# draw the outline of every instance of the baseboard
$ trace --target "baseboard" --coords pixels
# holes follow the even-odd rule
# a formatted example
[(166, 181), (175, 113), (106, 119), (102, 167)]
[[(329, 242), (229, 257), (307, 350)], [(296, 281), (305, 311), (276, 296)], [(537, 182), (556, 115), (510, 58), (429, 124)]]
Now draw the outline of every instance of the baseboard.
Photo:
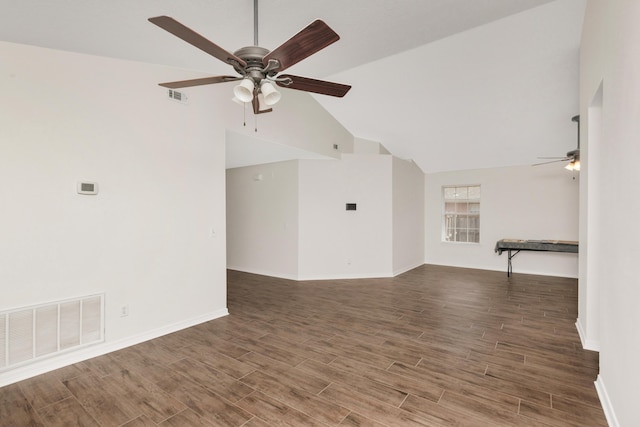
[(579, 318), (578, 318), (575, 324), (583, 349), (593, 351), (600, 352), (600, 345), (599, 341), (593, 340), (588, 340), (586, 337), (586, 333)]
[(149, 340), (228, 315), (228, 309), (224, 308), (219, 310), (202, 315), (123, 339), (110, 342), (105, 342), (81, 349), (81, 350), (63, 354), (48, 359), (44, 359), (29, 365), (25, 365), (9, 371), (3, 372), (0, 378), (0, 387), (1, 387), (39, 375), (67, 366), (144, 342)]
[(388, 272), (379, 272), (377, 273), (373, 273), (363, 274), (359, 273), (339, 274), (308, 275), (300, 276), (297, 280), (303, 281), (322, 280), (335, 280), (358, 279), (387, 278), (393, 277), (394, 276)]
[(228, 264), (227, 269), (230, 270), (242, 272), (259, 275), (278, 278), (290, 280), (300, 280), (297, 275), (293, 275), (285, 273), (271, 271), (267, 270), (248, 268), (229, 265)]
[(602, 376), (599, 374), (595, 382), (595, 385), (599, 399), (603, 409), (609, 427), (620, 427), (620, 423), (618, 421), (616, 416), (603, 380)]
[[(425, 260), (424, 264), (460, 268), (502, 272), (507, 276), (507, 268), (506, 264), (501, 267), (497, 267), (494, 265), (465, 265), (453, 263), (446, 263), (430, 260)], [(565, 275), (535, 270), (524, 269), (524, 270), (515, 269), (512, 274), (516, 275), (517, 274), (532, 275), (552, 277), (557, 277), (573, 279), (578, 279), (578, 275)]]
[(422, 262), (417, 262), (417, 263), (409, 265), (403, 268), (393, 270), (393, 277), (394, 277), (409, 271), (421, 266), (425, 264)]
[(308, 275), (290, 275), (277, 272), (248, 268), (244, 268), (233, 266), (227, 266), (227, 269), (237, 271), (253, 274), (266, 276), (290, 280), (297, 281), (333, 280), (350, 279), (390, 278), (394, 276), (389, 272), (376, 272), (363, 274), (361, 273), (348, 273), (330, 274)]

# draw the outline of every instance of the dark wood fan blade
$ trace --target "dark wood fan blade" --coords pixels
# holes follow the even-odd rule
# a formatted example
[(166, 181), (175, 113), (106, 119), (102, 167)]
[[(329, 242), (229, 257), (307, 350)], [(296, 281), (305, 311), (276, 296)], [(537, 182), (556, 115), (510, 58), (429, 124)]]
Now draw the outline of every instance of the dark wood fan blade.
[(227, 76), (215, 76), (211, 77), (202, 78), (187, 80), (162, 83), (158, 84), (163, 87), (174, 89), (203, 85), (213, 84), (239, 80), (243, 77)]
[[(321, 94), (338, 97), (343, 97), (351, 88), (351, 86), (337, 83), (292, 75), (279, 75), (278, 78), (277, 84), (282, 87)], [(290, 84), (287, 84), (287, 81), (278, 81), (281, 79), (290, 79)]]
[(159, 16), (147, 19), (152, 23), (167, 31), (198, 48), (224, 62), (232, 65), (235, 61), (243, 67), (246, 67), (246, 62), (240, 58), (220, 47), (194, 31), (172, 18), (167, 16)]
[(320, 20), (316, 20), (303, 29), (284, 43), (266, 55), (263, 59), (263, 65), (268, 65), (270, 59), (278, 60), (280, 64), (278, 71), (282, 71), (297, 63), (327, 46), (337, 41), (340, 37), (327, 24)]

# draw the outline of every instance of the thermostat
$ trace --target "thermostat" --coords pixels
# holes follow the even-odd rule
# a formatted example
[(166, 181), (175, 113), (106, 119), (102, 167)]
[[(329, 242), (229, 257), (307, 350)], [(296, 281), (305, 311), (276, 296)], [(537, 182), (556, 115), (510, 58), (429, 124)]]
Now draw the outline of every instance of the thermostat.
[(91, 195), (96, 195), (98, 192), (98, 184), (94, 182), (78, 182), (77, 185), (77, 190), (78, 194)]

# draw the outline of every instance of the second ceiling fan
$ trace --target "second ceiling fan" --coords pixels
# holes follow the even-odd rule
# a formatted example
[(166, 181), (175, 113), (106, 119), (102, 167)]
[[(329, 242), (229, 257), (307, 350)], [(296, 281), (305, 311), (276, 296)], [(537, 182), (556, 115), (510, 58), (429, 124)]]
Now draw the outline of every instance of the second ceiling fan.
[(580, 169), (580, 116), (576, 114), (571, 120), (577, 124), (577, 148), (566, 153), (566, 156), (560, 157), (539, 157), (539, 159), (554, 159), (552, 160), (534, 164), (533, 166), (537, 166), (551, 163), (562, 162), (570, 162), (564, 167), (571, 171), (577, 170), (578, 172)]
[(239, 101), (252, 103), (254, 114), (269, 112), (271, 108), (261, 109), (260, 98), (269, 107), (277, 102), (281, 97), (272, 84), (287, 88), (337, 97), (343, 97), (352, 86), (288, 74), (277, 74), (337, 41), (340, 37), (322, 20), (315, 20), (277, 48), (271, 51), (258, 45), (258, 0), (254, 0), (254, 45), (241, 48), (232, 53), (217, 45), (169, 16), (159, 16), (148, 19), (152, 23), (218, 59), (232, 66), (239, 76), (217, 76), (163, 83), (159, 85), (172, 89), (242, 80), (234, 89), (234, 94)]

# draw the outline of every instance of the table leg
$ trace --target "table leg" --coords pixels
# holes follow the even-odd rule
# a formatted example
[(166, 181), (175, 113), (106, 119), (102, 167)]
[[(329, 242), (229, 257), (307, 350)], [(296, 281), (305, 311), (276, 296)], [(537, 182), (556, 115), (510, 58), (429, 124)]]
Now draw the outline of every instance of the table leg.
[(512, 258), (516, 256), (520, 251), (519, 249), (512, 253), (512, 249), (507, 249), (508, 261), (508, 265), (507, 274), (509, 278), (512, 274)]

